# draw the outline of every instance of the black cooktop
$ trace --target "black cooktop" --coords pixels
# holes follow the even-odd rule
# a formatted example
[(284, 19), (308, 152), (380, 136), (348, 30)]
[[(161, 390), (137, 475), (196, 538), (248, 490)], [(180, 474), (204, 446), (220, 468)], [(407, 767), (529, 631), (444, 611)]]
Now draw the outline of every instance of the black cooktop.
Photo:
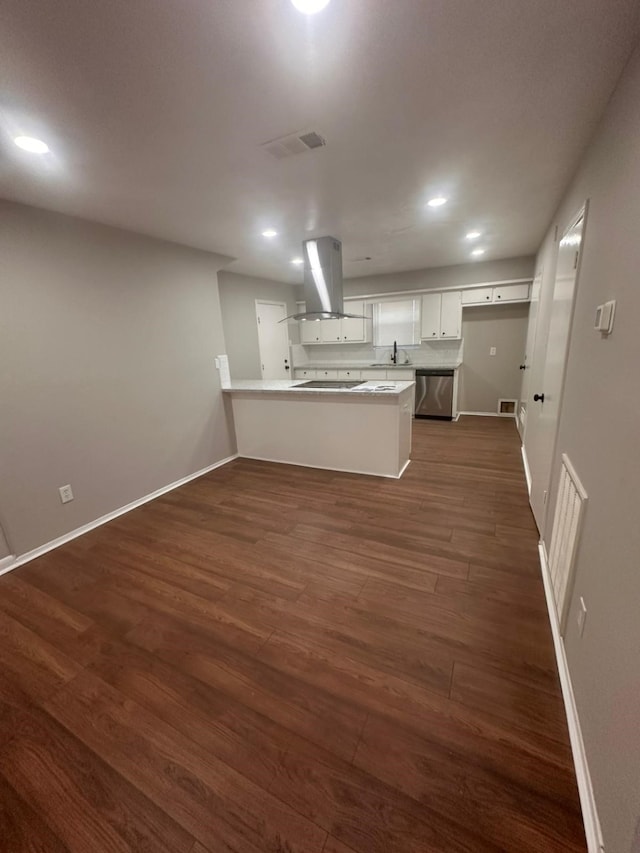
[(365, 383), (358, 381), (326, 380), (309, 380), (295, 385), (292, 387), (300, 388), (304, 387), (309, 388), (340, 389), (350, 389)]

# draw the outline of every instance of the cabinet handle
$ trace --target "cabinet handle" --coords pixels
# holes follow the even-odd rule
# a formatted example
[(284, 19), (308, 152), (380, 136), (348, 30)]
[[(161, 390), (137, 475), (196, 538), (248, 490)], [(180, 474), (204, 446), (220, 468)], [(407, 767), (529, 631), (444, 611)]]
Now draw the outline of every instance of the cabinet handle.
[(545, 397), (544, 393), (540, 394), (534, 394), (534, 398), (533, 396), (534, 401), (543, 403)]
[(501, 295), (499, 295), (501, 294), (497, 295), (497, 299), (501, 299)]
[(435, 331), (431, 334), (434, 336), (437, 334)]
[(526, 368), (526, 364), (521, 364), (519, 367), (520, 370), (525, 370)]

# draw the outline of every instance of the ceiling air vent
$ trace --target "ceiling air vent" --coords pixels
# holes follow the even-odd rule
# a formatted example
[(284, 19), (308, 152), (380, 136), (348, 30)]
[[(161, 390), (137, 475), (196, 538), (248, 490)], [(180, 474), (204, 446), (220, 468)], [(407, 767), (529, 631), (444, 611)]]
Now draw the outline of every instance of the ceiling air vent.
[(325, 146), (326, 142), (324, 138), (316, 132), (311, 132), (297, 133), (275, 139), (264, 143), (260, 146), (272, 156), (279, 160), (317, 148)]

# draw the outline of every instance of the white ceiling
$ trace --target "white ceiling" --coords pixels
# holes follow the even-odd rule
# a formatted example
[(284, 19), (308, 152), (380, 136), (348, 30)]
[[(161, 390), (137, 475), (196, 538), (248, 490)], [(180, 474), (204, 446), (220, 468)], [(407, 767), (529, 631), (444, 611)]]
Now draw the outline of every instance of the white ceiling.
[[(0, 11), (0, 195), (233, 256), (232, 270), (288, 281), (301, 281), (301, 271), (290, 264), (306, 237), (330, 234), (342, 239), (346, 277), (467, 262), (470, 246), (462, 237), (473, 226), (485, 231), (486, 259), (534, 253), (638, 35), (638, 0), (333, 0), (318, 16), (303, 16), (284, 0), (5, 0)], [(327, 139), (327, 147), (277, 162), (258, 146), (266, 140), (300, 130), (316, 130)], [(18, 133), (39, 137), (50, 144), (51, 154), (39, 156), (20, 151), (11, 141)], [(427, 198), (442, 193), (451, 199), (444, 208), (424, 208)], [(278, 237), (268, 242), (260, 233), (269, 226), (278, 230)]]

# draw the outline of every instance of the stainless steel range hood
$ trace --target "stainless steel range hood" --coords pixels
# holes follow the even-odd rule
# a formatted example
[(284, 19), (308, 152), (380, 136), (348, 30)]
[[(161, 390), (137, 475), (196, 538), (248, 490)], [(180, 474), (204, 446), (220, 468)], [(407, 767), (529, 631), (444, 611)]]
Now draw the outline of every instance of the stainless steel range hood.
[(361, 317), (361, 315), (345, 313), (343, 309), (342, 250), (341, 240), (327, 236), (303, 241), (305, 312), (288, 316), (285, 320), (310, 320), (339, 319), (345, 317)]

